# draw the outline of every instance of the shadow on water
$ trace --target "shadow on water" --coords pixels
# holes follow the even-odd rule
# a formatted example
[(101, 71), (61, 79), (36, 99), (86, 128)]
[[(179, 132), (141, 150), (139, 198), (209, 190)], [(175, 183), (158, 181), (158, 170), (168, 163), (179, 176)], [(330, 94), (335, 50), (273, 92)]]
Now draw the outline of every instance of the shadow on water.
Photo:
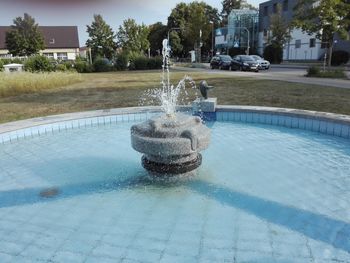
[(324, 215), (311, 212), (264, 199), (244, 193), (235, 191), (225, 187), (212, 184), (201, 180), (187, 185), (193, 191), (200, 194), (217, 201), (222, 204), (237, 208), (254, 215), (264, 220), (287, 228), (300, 233), (310, 238), (324, 242), (334, 247), (350, 253), (350, 224), (346, 222), (330, 218)]
[(350, 253), (350, 224), (346, 222), (330, 218), (330, 217), (267, 200), (218, 185), (212, 184), (198, 178), (186, 179), (155, 180), (148, 176), (144, 173), (140, 173), (141, 167), (134, 168), (133, 172), (125, 176), (120, 176), (110, 177), (89, 182), (84, 181), (71, 184), (61, 185), (57, 185), (57, 194), (49, 197), (45, 197), (39, 194), (46, 189), (40, 188), (35, 188), (19, 189), (0, 192), (0, 208), (34, 204), (37, 203), (50, 202), (72, 197), (117, 191), (130, 190), (135, 190), (150, 186), (149, 191), (160, 189), (169, 188), (180, 186), (185, 187), (195, 193), (201, 194), (222, 204), (243, 210), (264, 220), (287, 228), (300, 233), (312, 239), (321, 241)]

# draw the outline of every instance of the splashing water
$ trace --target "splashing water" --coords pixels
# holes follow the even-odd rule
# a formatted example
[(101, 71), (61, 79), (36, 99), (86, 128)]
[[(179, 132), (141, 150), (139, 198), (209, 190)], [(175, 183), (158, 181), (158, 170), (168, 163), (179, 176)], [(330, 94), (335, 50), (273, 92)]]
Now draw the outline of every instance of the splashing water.
[(179, 101), (181, 92), (185, 92), (185, 97), (189, 96), (186, 90), (186, 83), (188, 82), (192, 88), (196, 88), (195, 82), (189, 76), (185, 76), (184, 78), (180, 80), (178, 84), (175, 86), (170, 83), (170, 73), (169, 69), (170, 59), (170, 47), (168, 43), (168, 39), (164, 39), (162, 44), (163, 44), (162, 54), (163, 58), (161, 88), (148, 90), (144, 93), (143, 102), (147, 99), (151, 101), (161, 105), (161, 109), (165, 112), (167, 116), (171, 116), (175, 115), (176, 109), (176, 105), (184, 101)]

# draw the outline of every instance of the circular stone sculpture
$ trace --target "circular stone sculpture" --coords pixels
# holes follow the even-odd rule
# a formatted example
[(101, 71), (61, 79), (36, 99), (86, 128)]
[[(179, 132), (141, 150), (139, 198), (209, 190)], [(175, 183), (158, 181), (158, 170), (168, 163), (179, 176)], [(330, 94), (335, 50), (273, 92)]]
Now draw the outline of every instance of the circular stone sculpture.
[(175, 115), (165, 115), (153, 118), (143, 123), (132, 126), (131, 131), (131, 137), (132, 147), (137, 151), (144, 154), (142, 158), (142, 163), (143, 167), (154, 175), (169, 175), (186, 174), (198, 168), (201, 164), (202, 158), (199, 152), (205, 149), (209, 146), (210, 138), (210, 129), (204, 125), (199, 117), (190, 116), (179, 113)]

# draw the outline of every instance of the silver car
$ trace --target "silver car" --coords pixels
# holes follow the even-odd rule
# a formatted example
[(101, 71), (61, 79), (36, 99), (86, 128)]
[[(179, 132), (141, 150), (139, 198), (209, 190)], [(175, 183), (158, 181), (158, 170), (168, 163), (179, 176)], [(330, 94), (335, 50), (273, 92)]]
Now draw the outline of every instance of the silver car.
[(264, 69), (268, 70), (270, 67), (270, 62), (257, 55), (252, 55), (249, 57), (252, 57), (259, 65), (259, 69)]

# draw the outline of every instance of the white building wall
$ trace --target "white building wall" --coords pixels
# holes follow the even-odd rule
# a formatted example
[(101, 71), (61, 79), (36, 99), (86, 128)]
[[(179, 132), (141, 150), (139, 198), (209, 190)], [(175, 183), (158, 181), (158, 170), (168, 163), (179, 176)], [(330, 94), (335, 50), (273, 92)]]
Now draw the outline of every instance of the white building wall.
[[(321, 48), (321, 41), (315, 37), (315, 34), (311, 35), (304, 33), (299, 29), (294, 29), (291, 33), (291, 38), (289, 42), (285, 44), (285, 47), (283, 51), (283, 60), (317, 60), (324, 54), (325, 50)], [(310, 46), (310, 39), (315, 39), (315, 46), (313, 47)]]

